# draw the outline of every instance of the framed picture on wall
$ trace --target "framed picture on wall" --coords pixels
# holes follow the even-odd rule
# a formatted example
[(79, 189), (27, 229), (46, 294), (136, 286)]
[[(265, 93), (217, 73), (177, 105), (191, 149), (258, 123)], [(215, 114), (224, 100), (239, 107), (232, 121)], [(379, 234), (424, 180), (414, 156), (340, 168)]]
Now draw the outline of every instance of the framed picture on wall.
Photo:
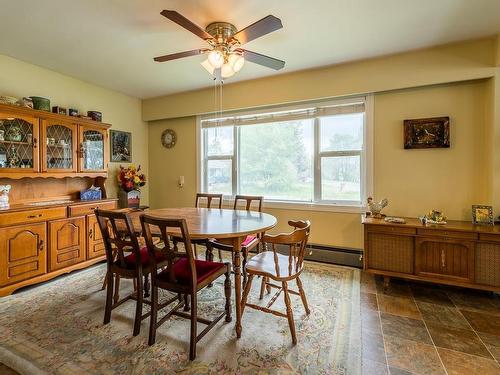
[(472, 208), (472, 218), (473, 224), (477, 224), (494, 225), (493, 208), (492, 206), (482, 205), (473, 205)]
[(111, 162), (132, 162), (132, 135), (130, 132), (126, 132), (114, 130), (110, 130), (110, 144)]
[(449, 117), (435, 117), (437, 118), (414, 119), (404, 120), (404, 149), (410, 149), (437, 148), (450, 148), (450, 122)]

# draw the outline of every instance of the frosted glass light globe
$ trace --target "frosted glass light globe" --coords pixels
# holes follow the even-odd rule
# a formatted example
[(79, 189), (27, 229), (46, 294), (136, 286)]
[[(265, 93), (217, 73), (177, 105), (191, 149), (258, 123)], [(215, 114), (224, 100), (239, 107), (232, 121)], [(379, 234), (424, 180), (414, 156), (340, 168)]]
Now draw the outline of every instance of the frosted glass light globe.
[(234, 71), (235, 72), (239, 72), (242, 68), (245, 62), (245, 59), (241, 55), (234, 53), (236, 54), (231, 54), (229, 57), (229, 63)]
[(223, 64), (221, 70), (221, 74), (222, 78), (228, 78), (234, 75), (235, 73), (231, 64), (227, 63), (225, 64)]
[(208, 54), (208, 60), (211, 65), (216, 69), (222, 67), (222, 66), (224, 63), (224, 58), (223, 54), (220, 51), (214, 50)]

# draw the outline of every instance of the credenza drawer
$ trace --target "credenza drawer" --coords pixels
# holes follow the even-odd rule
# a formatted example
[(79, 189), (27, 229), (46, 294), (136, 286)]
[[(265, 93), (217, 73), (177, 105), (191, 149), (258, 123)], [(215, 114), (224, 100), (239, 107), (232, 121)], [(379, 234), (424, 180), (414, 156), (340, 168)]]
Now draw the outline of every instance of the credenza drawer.
[(69, 216), (73, 217), (74, 216), (80, 216), (93, 214), (96, 208), (107, 210), (116, 209), (116, 202), (96, 202), (85, 204), (70, 206), (68, 207), (69, 211)]
[(34, 222), (38, 222), (56, 219), (65, 218), (66, 216), (66, 207), (51, 207), (53, 208), (48, 208), (5, 213), (0, 214), (0, 226), (6, 226)]
[(412, 235), (416, 234), (416, 228), (409, 227), (405, 227), (404, 225), (397, 226), (383, 225), (368, 225), (366, 229), (370, 232), (385, 233), (399, 235)]
[(482, 241), (496, 242), (500, 243), (500, 234), (485, 234), (481, 233), (480, 235), (479, 233), (479, 240)]
[(419, 228), (416, 233), (420, 235), (430, 236), (434, 236), (445, 237), (465, 239), (474, 240), (478, 238), (478, 234), (477, 233), (458, 231), (454, 231), (443, 229), (429, 229)]

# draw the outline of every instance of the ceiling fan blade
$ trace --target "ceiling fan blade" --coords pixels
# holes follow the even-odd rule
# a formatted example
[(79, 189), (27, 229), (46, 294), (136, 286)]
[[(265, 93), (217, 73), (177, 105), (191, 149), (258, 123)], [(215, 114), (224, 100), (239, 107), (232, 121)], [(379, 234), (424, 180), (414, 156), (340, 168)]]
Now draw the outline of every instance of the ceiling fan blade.
[(164, 10), (160, 13), (165, 17), (176, 23), (182, 27), (193, 33), (199, 37), (205, 40), (214, 38), (204, 30), (183, 16), (179, 13), (175, 11), (169, 10)]
[(264, 66), (277, 70), (282, 69), (285, 65), (285, 61), (270, 57), (265, 55), (250, 51), (242, 49), (238, 49), (238, 51), (242, 52), (245, 60)]
[(156, 57), (155, 56), (154, 61), (159, 62), (163, 62), (181, 58), (197, 55), (204, 53), (207, 49), (196, 49), (194, 50), (186, 51), (167, 55)]
[(240, 44), (244, 44), (255, 39), (272, 32), (277, 30), (283, 27), (282, 23), (280, 19), (272, 15), (269, 15), (256, 22), (237, 32), (233, 37), (238, 40)]

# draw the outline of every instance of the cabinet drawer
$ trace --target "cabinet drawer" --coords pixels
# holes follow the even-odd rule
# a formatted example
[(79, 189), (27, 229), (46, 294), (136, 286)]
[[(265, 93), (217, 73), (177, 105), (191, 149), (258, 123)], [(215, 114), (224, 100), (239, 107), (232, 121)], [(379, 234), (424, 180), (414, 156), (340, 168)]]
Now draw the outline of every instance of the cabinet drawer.
[(484, 241), (492, 242), (496, 242), (500, 243), (500, 234), (479, 234), (479, 240)]
[(455, 238), (474, 240), (477, 239), (477, 233), (468, 232), (454, 231), (443, 229), (428, 229), (420, 228), (416, 231), (419, 235), (444, 237)]
[(65, 218), (66, 216), (66, 207), (54, 207), (50, 208), (40, 209), (6, 213), (0, 214), (0, 226), (5, 226), (17, 224), (21, 224), (33, 222), (38, 222), (56, 219)]
[(92, 203), (84, 204), (72, 206), (69, 206), (69, 216), (73, 217), (74, 216), (81, 216), (94, 214), (94, 210), (97, 208), (107, 210), (116, 209), (116, 202), (94, 202)]
[(385, 233), (393, 234), (408, 235), (412, 235), (416, 234), (416, 228), (406, 227), (402, 225), (398, 226), (380, 225), (368, 225), (366, 229), (370, 232)]

